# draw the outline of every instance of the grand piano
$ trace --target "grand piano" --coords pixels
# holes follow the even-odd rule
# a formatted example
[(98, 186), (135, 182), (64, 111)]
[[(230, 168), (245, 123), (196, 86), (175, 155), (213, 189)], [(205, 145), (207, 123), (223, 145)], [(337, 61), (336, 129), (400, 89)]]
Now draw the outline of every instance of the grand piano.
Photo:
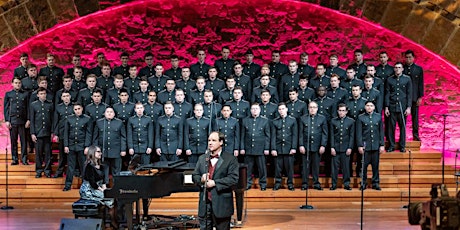
[[(190, 174), (195, 169), (195, 164), (187, 163), (183, 161), (177, 161), (173, 162), (157, 162), (153, 164), (139, 166), (134, 170), (122, 173), (113, 177), (113, 187), (104, 191), (105, 198), (113, 198), (117, 199), (118, 205), (124, 205), (128, 229), (133, 229), (133, 202), (138, 203), (139, 199), (159, 198), (169, 196), (173, 193), (184, 192), (198, 192), (201, 187), (191, 184), (184, 183), (185, 179), (185, 175)], [(242, 218), (243, 200), (243, 195), (246, 184), (246, 165), (240, 163), (240, 177), (238, 185), (235, 191), (237, 199), (237, 218), (239, 222)], [(158, 171), (152, 175), (136, 175), (136, 171), (142, 170), (153, 170)], [(137, 205), (136, 221), (139, 221), (139, 209)]]

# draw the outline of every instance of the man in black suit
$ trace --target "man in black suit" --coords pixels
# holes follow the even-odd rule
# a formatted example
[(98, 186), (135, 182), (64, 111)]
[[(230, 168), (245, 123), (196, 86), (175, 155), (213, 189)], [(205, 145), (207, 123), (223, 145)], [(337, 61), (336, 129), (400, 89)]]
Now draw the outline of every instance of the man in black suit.
[(231, 153), (225, 153), (221, 151), (224, 144), (225, 138), (224, 134), (217, 132), (212, 132), (208, 138), (208, 143), (209, 155), (205, 154), (200, 157), (193, 173), (193, 180), (195, 184), (199, 185), (203, 188), (200, 192), (199, 206), (198, 213), (200, 224), (200, 229), (212, 230), (214, 225), (219, 230), (230, 230), (230, 220), (234, 210), (232, 189), (237, 185), (239, 177), (239, 168), (237, 160)]
[(413, 50), (407, 50), (405, 53), (406, 63), (404, 67), (404, 74), (409, 76), (412, 81), (412, 104), (411, 108), (412, 126), (413, 140), (420, 141), (419, 132), (418, 130), (419, 126), (419, 107), (421, 103), (421, 100), (424, 95), (424, 77), (423, 70), (420, 66), (415, 64), (414, 61), (415, 56)]

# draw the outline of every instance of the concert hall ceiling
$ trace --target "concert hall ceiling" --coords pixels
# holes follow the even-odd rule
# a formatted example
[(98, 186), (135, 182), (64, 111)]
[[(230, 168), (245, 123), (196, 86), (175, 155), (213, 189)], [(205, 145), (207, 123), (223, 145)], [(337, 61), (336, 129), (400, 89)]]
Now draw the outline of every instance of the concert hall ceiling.
[[(391, 23), (385, 24), (387, 15), (396, 13), (386, 8), (395, 5), (394, 1), (387, 1), (385, 13), (370, 15), (367, 9), (377, 9), (376, 3), (381, 1), (353, 1), (367, 4), (361, 5), (362, 12), (354, 8), (345, 14), (316, 4), (296, 1), (261, 0), (246, 1), (230, 0), (223, 2), (219, 0), (157, 0), (135, 1), (123, 4), (117, 4), (96, 12), (89, 10), (91, 6), (101, 8), (101, 2), (96, 1), (68, 0), (54, 1), (39, 0), (35, 1), (23, 1), (25, 5), (19, 5), (9, 10), (18, 10), (16, 17), (4, 15), (5, 21), (29, 24), (29, 30), (18, 32), (12, 23), (6, 24), (0, 21), (0, 27), (4, 28), (0, 41), (3, 48), (12, 47), (0, 57), (1, 83), (9, 87), (2, 87), (0, 95), (11, 88), (9, 84), (13, 69), (18, 65), (19, 53), (24, 52), (31, 54), (31, 61), (42, 67), (45, 63), (45, 55), (49, 52), (56, 54), (58, 63), (61, 67), (67, 67), (74, 53), (82, 54), (83, 64), (89, 67), (95, 66), (94, 56), (98, 52), (104, 52), (113, 65), (119, 65), (119, 54), (123, 51), (130, 52), (132, 64), (143, 65), (142, 56), (149, 51), (154, 53), (156, 61), (164, 64), (166, 69), (170, 67), (168, 56), (174, 53), (181, 57), (181, 66), (195, 62), (195, 52), (198, 47), (204, 47), (208, 52), (207, 62), (213, 63), (224, 45), (230, 46), (232, 58), (241, 59), (246, 49), (252, 49), (258, 63), (266, 63), (270, 61), (270, 51), (276, 49), (282, 50), (282, 61), (286, 62), (291, 59), (298, 59), (300, 53), (304, 51), (310, 54), (310, 65), (328, 61), (328, 54), (337, 53), (342, 67), (351, 63), (354, 49), (363, 49), (366, 63), (377, 64), (378, 52), (386, 50), (391, 58), (390, 62), (403, 61), (402, 52), (408, 49), (414, 50), (417, 56), (415, 61), (425, 69), (425, 88), (426, 92), (420, 114), (422, 146), (441, 148), (442, 126), (441, 119), (432, 113), (459, 113), (459, 70), (443, 58), (403, 36), (377, 24), (350, 15), (362, 16), (374, 21), (378, 21), (403, 34), (415, 33), (425, 21), (420, 20), (412, 27), (405, 26), (399, 29)], [(49, 16), (48, 24), (27, 22), (29, 17), (19, 15), (19, 11), (37, 14), (27, 8), (31, 4)], [(460, 129), (454, 129), (454, 124), (459, 118), (448, 118), (448, 148), (457, 148), (460, 141)], [(351, 1), (342, 0), (339, 8), (343, 12), (350, 8)], [(452, 35), (442, 44), (437, 44), (442, 50), (458, 35)], [(72, 10), (67, 6), (83, 2), (87, 8), (76, 7)], [(419, 37), (420, 41), (427, 40), (426, 35), (431, 32), (425, 31), (424, 35)], [(448, 58), (447, 50), (442, 52)], [(112, 1), (104, 1), (108, 6)], [(46, 16), (39, 14), (36, 18)]]

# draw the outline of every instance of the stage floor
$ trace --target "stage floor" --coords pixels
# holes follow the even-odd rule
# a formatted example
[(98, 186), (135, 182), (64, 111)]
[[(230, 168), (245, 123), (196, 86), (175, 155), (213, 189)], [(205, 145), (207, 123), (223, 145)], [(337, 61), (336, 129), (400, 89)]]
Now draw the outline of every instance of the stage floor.
[[(306, 229), (311, 230), (342, 229), (346, 230), (353, 229), (360, 229), (360, 202), (344, 202), (340, 203), (326, 202), (312, 203), (314, 210), (302, 210), (298, 208), (303, 203), (291, 202), (261, 202), (257, 204), (253, 201), (247, 212), (247, 220), (242, 229), (260, 230), (297, 229), (301, 230)], [(59, 229), (60, 222), (62, 218), (73, 218), (71, 207), (71, 203), (55, 203), (43, 204), (22, 203), (18, 204), (9, 204), (14, 206), (14, 210), (5, 211), (0, 209), (0, 220), (1, 224), (0, 229), (16, 230), (17, 229), (39, 230)], [(376, 230), (380, 229), (384, 230), (393, 229), (420, 229), (420, 226), (409, 226), (407, 219), (407, 210), (400, 208), (405, 204), (402, 202), (365, 202), (364, 207), (364, 222), (363, 229)], [(179, 206), (178, 204), (158, 204), (156, 207), (153, 199), (150, 209), (150, 214), (173, 215), (178, 215), (182, 214), (191, 215), (196, 215), (196, 204), (191, 202), (184, 203)]]

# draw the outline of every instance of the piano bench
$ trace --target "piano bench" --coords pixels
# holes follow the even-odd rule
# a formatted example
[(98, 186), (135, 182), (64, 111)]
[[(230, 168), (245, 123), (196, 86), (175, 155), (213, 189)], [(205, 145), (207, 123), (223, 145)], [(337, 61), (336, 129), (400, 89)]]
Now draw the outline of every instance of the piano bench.
[(99, 202), (97, 201), (82, 199), (78, 200), (72, 204), (72, 210), (75, 217), (75, 219), (77, 219), (81, 217), (86, 218), (99, 218), (103, 220), (103, 224), (105, 224), (106, 210), (105, 206)]

